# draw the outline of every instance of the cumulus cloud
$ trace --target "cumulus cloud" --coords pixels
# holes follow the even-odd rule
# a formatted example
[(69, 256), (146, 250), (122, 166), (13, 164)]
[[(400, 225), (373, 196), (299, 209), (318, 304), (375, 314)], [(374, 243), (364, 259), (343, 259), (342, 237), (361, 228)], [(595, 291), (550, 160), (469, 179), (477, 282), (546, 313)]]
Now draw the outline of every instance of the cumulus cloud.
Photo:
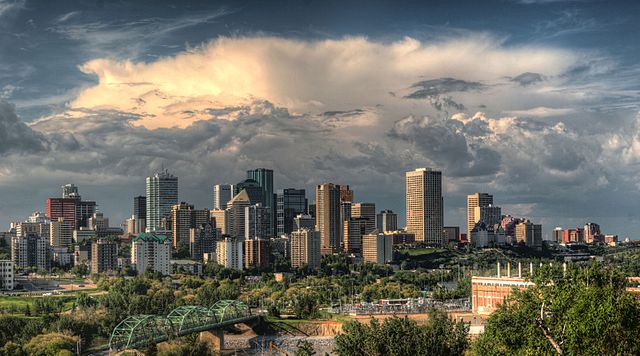
[(47, 142), (43, 136), (26, 125), (16, 115), (14, 106), (0, 99), (0, 156), (10, 152), (28, 153), (29, 152), (39, 152), (45, 150), (47, 146)]
[[(138, 114), (142, 118), (136, 123), (148, 127), (185, 127), (197, 120), (212, 119), (209, 109), (247, 104), (255, 99), (267, 100), (297, 113), (351, 110), (355, 107), (371, 107), (383, 105), (404, 115), (412, 113), (411, 104), (403, 102), (402, 96), (451, 93), (483, 88), (483, 83), (525, 72), (543, 72), (558, 75), (574, 67), (581, 59), (572, 52), (550, 48), (524, 47), (512, 48), (504, 47), (501, 41), (490, 36), (473, 37), (426, 43), (410, 38), (388, 43), (373, 41), (363, 37), (351, 37), (335, 40), (306, 41), (273, 37), (246, 37), (220, 38), (184, 53), (148, 63), (99, 59), (88, 62), (80, 67), (83, 72), (97, 76), (98, 84), (83, 90), (71, 104), (71, 108), (111, 109)], [(476, 104), (469, 96), (459, 95), (440, 100), (437, 105), (463, 109), (467, 99)], [(418, 80), (421, 78), (445, 78), (434, 80)]]

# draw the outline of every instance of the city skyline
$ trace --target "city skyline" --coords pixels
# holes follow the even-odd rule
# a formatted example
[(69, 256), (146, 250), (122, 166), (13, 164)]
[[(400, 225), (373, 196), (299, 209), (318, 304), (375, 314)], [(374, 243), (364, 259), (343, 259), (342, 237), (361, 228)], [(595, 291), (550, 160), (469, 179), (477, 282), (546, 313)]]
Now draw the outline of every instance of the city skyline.
[(633, 17), (640, 5), (632, 2), (570, 1), (517, 1), (459, 2), (454, 10), (437, 2), (399, 5), (388, 2), (374, 2), (365, 7), (356, 2), (319, 4), (186, 2), (178, 8), (165, 1), (150, 3), (129, 2), (88, 4), (82, 2), (4, 1), (0, 1), (0, 44), (13, 50), (0, 53), (0, 196), (0, 225), (25, 218), (34, 210), (44, 211), (46, 197), (59, 197), (59, 187), (70, 182), (80, 187), (83, 198), (98, 202), (100, 210), (116, 224), (131, 216), (131, 197), (145, 194), (144, 179), (164, 166), (180, 178), (180, 200), (210, 209), (212, 184), (235, 183), (245, 178), (245, 171), (263, 166), (274, 170), (274, 189), (304, 188), (311, 203), (315, 186), (325, 182), (351, 186), (357, 202), (375, 202), (377, 210), (390, 209), (404, 222), (404, 173), (419, 167), (429, 167), (443, 172), (444, 226), (467, 226), (466, 196), (475, 192), (490, 192), (504, 212), (543, 224), (543, 236), (549, 240), (552, 226), (575, 227), (593, 221), (621, 237), (639, 238), (640, 214), (637, 172), (640, 142), (635, 34), (639, 25)]

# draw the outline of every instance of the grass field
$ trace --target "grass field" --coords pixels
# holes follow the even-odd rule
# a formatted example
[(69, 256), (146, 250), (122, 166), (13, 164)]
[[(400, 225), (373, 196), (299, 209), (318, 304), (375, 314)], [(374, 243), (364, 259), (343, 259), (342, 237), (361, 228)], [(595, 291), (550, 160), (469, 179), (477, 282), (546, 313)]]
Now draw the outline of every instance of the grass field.
[(6, 311), (10, 311), (10, 309), (14, 309), (16, 311), (13, 314), (23, 315), (25, 306), (30, 306), (32, 313), (34, 308), (34, 304), (37, 299), (44, 298), (62, 298), (64, 302), (63, 310), (70, 310), (73, 306), (75, 300), (75, 296), (67, 296), (55, 296), (39, 297), (5, 296), (0, 297), (0, 309)]

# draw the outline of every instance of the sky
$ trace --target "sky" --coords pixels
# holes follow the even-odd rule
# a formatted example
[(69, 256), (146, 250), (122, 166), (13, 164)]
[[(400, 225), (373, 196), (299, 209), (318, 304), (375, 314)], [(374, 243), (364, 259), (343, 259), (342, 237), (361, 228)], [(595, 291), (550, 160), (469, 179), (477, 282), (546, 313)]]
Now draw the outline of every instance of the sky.
[(250, 168), (265, 167), (275, 170), (275, 188), (304, 188), (313, 202), (315, 185), (324, 182), (347, 184), (355, 191), (355, 201), (375, 202), (378, 209), (393, 209), (404, 222), (404, 172), (426, 166), (443, 171), (445, 224), (466, 227), (466, 195), (478, 191), (489, 192), (505, 214), (527, 217), (542, 225), (545, 238), (555, 226), (572, 227), (598, 222), (605, 233), (640, 239), (640, 118), (639, 1), (496, 0), (492, 1), (150, 1), (56, 1), (0, 0), (0, 227), (25, 218), (33, 211), (43, 211), (48, 196), (60, 196), (63, 183), (77, 184), (84, 199), (95, 200), (114, 226), (132, 214), (133, 196), (144, 194), (144, 178), (163, 166), (179, 177), (180, 200), (211, 209), (213, 184), (240, 182)]

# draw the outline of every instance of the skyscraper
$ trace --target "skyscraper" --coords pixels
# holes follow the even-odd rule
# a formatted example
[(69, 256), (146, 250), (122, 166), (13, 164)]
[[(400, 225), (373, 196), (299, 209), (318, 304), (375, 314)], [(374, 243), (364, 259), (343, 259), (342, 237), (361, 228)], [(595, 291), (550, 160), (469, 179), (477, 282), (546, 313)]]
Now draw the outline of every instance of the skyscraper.
[(67, 222), (71, 224), (72, 228), (74, 228), (77, 226), (76, 213), (76, 207), (78, 200), (74, 198), (53, 198), (49, 197), (47, 201), (46, 210), (46, 217), (56, 222), (59, 218), (63, 218)]
[(321, 252), (321, 240), (319, 236), (320, 232), (306, 229), (302, 229), (292, 232), (290, 241), (291, 247), (291, 268), (299, 268), (305, 266), (310, 269), (320, 268)]
[(341, 231), (342, 223), (340, 220), (340, 186), (332, 183), (326, 183), (316, 186), (316, 229), (320, 232), (321, 246), (321, 253), (324, 255), (339, 251), (341, 242), (340, 239), (342, 235)]
[(245, 232), (244, 239), (249, 240), (257, 240), (268, 239), (269, 237), (270, 220), (269, 209), (259, 204), (246, 206), (244, 215), (245, 223)]
[(368, 233), (367, 230), (369, 226), (369, 222), (368, 219), (361, 217), (352, 217), (347, 220), (343, 221), (343, 247), (344, 251), (350, 254), (361, 254), (362, 250), (362, 237)]
[(132, 239), (131, 248), (131, 261), (132, 265), (139, 275), (150, 269), (150, 271), (159, 272), (164, 275), (168, 275), (171, 270), (170, 260), (171, 254), (171, 240), (166, 236), (146, 233), (142, 233)]
[(492, 226), (501, 223), (502, 217), (501, 208), (495, 206), (490, 205), (486, 206), (479, 206), (474, 208), (474, 224), (480, 222), (484, 222), (488, 226)]
[(16, 267), (26, 268), (31, 267), (45, 271), (49, 270), (50, 264), (50, 244), (48, 239), (35, 232), (25, 232), (22, 234), (12, 237), (11, 246), (11, 252), (12, 260)]
[(73, 241), (73, 232), (74, 228), (71, 222), (67, 221), (63, 218), (59, 218), (54, 221), (52, 220), (50, 224), (50, 245), (53, 247), (68, 247), (72, 245)]
[(383, 210), (377, 215), (376, 224), (378, 232), (382, 233), (388, 231), (394, 231), (398, 230), (397, 219), (397, 214), (390, 210)]
[(91, 253), (91, 273), (94, 274), (117, 270), (118, 264), (117, 265), (118, 251), (118, 245), (115, 241), (111, 241), (106, 239), (99, 239), (93, 241), (91, 245), (92, 252)]
[(361, 218), (366, 220), (366, 227), (365, 234), (370, 233), (376, 229), (376, 208), (374, 203), (352, 203), (351, 213), (351, 217), (356, 218)]
[(424, 168), (420, 168), (413, 171), (406, 172), (406, 230), (415, 234), (415, 240), (419, 242), (423, 242), (436, 245), (442, 245), (443, 217), (442, 172)]
[(379, 264), (385, 264), (393, 261), (393, 236), (374, 231), (373, 233), (364, 235), (362, 238), (362, 253), (364, 261)]
[(264, 168), (258, 168), (247, 171), (247, 178), (255, 180), (263, 190), (263, 199), (262, 201), (263, 205), (269, 209), (269, 215), (270, 219), (269, 228), (269, 236), (273, 236), (275, 232), (276, 220), (276, 203), (274, 199), (274, 187), (273, 170)]
[(298, 215), (307, 213), (307, 204), (306, 193), (304, 189), (298, 189), (288, 188), (290, 189), (278, 190), (277, 194), (276, 215), (277, 227), (276, 231), (278, 236), (290, 233), (296, 229), (294, 222), (294, 218)]
[(538, 224), (533, 224), (530, 220), (526, 220), (517, 224), (515, 228), (516, 243), (523, 243), (527, 246), (532, 247), (542, 247), (542, 225)]
[(268, 268), (269, 264), (270, 246), (270, 239), (254, 239), (252, 240), (244, 240), (244, 267), (247, 269), (255, 268), (259, 270), (263, 270)]
[(234, 191), (232, 198), (239, 194), (242, 190), (245, 190), (251, 204), (257, 204), (259, 203), (264, 205), (264, 190), (257, 181), (249, 178), (233, 185)]
[(233, 190), (232, 185), (228, 184), (217, 184), (219, 185), (214, 185), (213, 190), (213, 210), (219, 210), (226, 209), (228, 201), (232, 198)]
[(62, 187), (63, 192), (62, 193), (62, 198), (69, 198), (80, 199), (80, 196), (78, 191), (78, 187), (73, 184), (67, 184)]
[(227, 203), (227, 222), (226, 231), (231, 237), (243, 240), (245, 236), (245, 208), (251, 205), (249, 197), (246, 190), (243, 190)]
[(133, 216), (134, 215), (139, 219), (146, 219), (147, 213), (146, 206), (147, 208), (146, 196), (136, 196), (138, 197), (134, 197)]
[(467, 212), (468, 216), (467, 223), (468, 221), (467, 232), (467, 236), (470, 237), (471, 235), (471, 231), (474, 227), (477, 221), (475, 214), (475, 207), (487, 207), (493, 204), (493, 196), (489, 194), (485, 193), (479, 193), (475, 193), (467, 196)]
[(147, 231), (154, 231), (161, 229), (161, 223), (163, 218), (168, 219), (171, 215), (172, 207), (178, 203), (178, 177), (174, 176), (168, 172), (168, 170), (154, 173), (152, 176), (146, 178), (146, 196), (147, 202), (146, 214), (146, 227)]
[(202, 261), (204, 254), (211, 254), (215, 253), (216, 243), (216, 227), (214, 222), (208, 222), (210, 223), (205, 223), (190, 229), (190, 250), (191, 258)]
[(188, 204), (184, 202), (179, 203), (181, 204), (177, 204), (172, 207), (172, 217), (173, 247), (177, 249), (179, 245), (190, 246), (190, 229), (198, 227), (209, 222), (210, 218), (210, 212), (206, 209), (195, 209), (193, 205)]

